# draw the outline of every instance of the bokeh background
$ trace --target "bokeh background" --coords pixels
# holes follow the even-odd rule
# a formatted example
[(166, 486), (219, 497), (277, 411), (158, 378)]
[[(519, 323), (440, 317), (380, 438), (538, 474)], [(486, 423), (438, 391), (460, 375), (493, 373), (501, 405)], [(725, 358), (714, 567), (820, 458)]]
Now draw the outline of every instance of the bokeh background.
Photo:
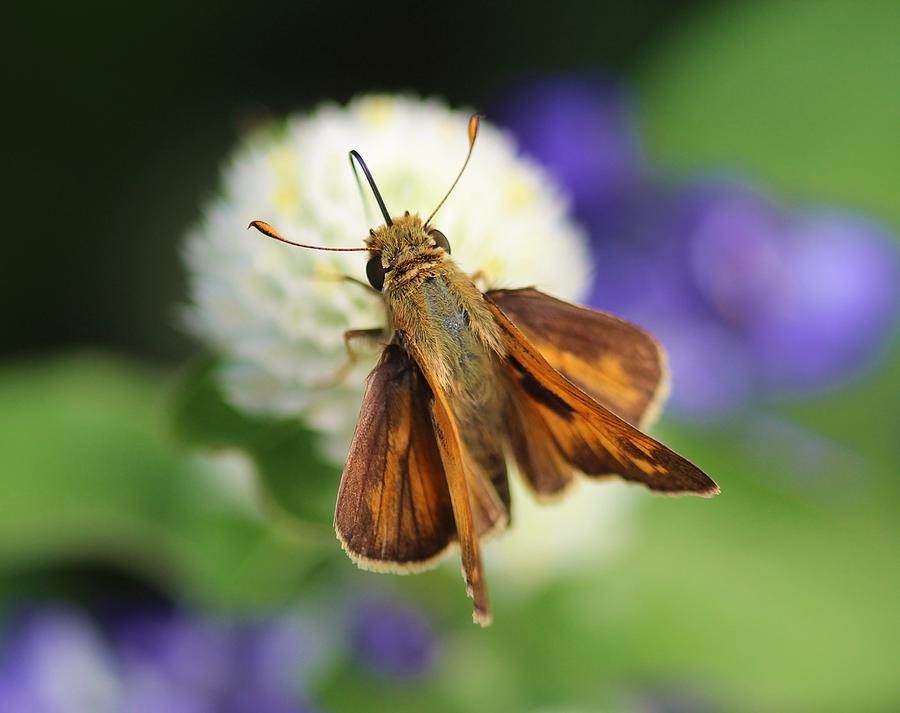
[[(900, 479), (900, 363), (896, 340), (900, 214), (900, 6), (891, 1), (659, 2), (521, 3), (13, 3), (4, 39), (6, 232), (0, 288), (5, 309), (0, 376), (0, 707), (2, 713), (411, 710), (574, 711), (896, 710), (900, 703)], [(179, 250), (217, 185), (221, 165), (246, 131), (263, 120), (374, 90), (410, 91), (481, 109), (554, 173), (573, 196), (575, 214), (590, 233), (598, 273), (590, 304), (622, 313), (658, 331), (672, 353), (675, 383), (672, 407), (654, 432), (714, 475), (724, 492), (712, 502), (637, 497), (615, 555), (560, 577), (492, 577), (496, 623), (484, 632), (473, 626), (454, 566), (402, 580), (357, 572), (340, 551), (328, 524), (339, 472), (318, 457), (302, 424), (244, 416), (224, 403), (210, 374), (210, 357), (177, 326), (188, 290)], [(264, 502), (248, 497), (254, 472), (264, 486)]]

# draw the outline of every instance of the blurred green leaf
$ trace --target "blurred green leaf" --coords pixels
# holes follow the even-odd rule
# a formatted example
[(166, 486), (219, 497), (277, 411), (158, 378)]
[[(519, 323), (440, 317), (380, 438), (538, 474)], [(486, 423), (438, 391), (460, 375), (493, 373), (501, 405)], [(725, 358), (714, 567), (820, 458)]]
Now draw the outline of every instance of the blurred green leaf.
[(242, 413), (227, 403), (216, 379), (216, 362), (210, 358), (195, 364), (184, 372), (175, 388), (172, 403), (172, 419), (176, 435), (185, 443), (192, 446), (213, 449), (238, 449), (248, 454), (256, 465), (264, 486), (277, 505), (300, 520), (331, 526), (340, 471), (320, 457), (314, 443), (314, 435), (298, 419), (279, 419)]
[(857, 207), (900, 226), (900, 202), (896, 199), (900, 180), (900, 142), (897, 135), (900, 118), (900, 84), (896, 75), (900, 66), (900, 4), (889, 0), (796, 0), (792, 2), (742, 2), (713, 4), (646, 61), (639, 73), (639, 87), (651, 155), (668, 166), (683, 170), (735, 168), (760, 178), (783, 193), (803, 199)]
[[(326, 681), (320, 682), (317, 697), (321, 703), (327, 704), (328, 710), (343, 711), (365, 711), (369, 713), (392, 713), (396, 711), (427, 711), (431, 713), (453, 713), (464, 710), (452, 704), (442, 693), (438, 676), (422, 680), (386, 680), (346, 660), (343, 665), (332, 672)], [(489, 707), (482, 710), (494, 710)]]
[(188, 463), (165, 446), (157, 411), (157, 380), (151, 375), (93, 354), (67, 359), (55, 359), (42, 363), (4, 367), (0, 373), (0, 452), (2, 456), (2, 517), (0, 521), (0, 557), (11, 559), (30, 556), (51, 547), (62, 549), (95, 546), (126, 551), (134, 539), (149, 540), (158, 535), (165, 537), (164, 523), (169, 520), (174, 504), (166, 484), (179, 489), (187, 482)]
[(33, 571), (71, 561), (104, 563), (146, 578), (171, 594), (218, 605), (284, 603), (296, 595), (310, 569), (322, 561), (321, 539), (261, 521), (250, 509), (234, 503), (214, 481), (218, 470), (172, 440), (164, 407), (165, 381), (159, 375), (103, 355), (83, 354), (0, 367), (0, 567), (4, 572)]

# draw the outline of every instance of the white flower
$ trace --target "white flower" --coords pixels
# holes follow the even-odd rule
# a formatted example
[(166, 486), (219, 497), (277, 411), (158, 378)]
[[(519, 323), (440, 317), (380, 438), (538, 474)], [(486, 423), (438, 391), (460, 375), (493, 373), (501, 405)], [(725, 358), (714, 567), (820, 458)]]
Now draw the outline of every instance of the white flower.
[[(245, 140), (225, 169), (221, 195), (206, 208), (204, 219), (188, 238), (186, 256), (191, 275), (190, 329), (224, 358), (221, 379), (228, 398), (238, 406), (254, 412), (299, 418), (322, 435), (322, 447), (337, 463), (343, 462), (359, 411), (365, 379), (378, 354), (367, 354), (340, 384), (330, 383), (345, 359), (344, 330), (381, 326), (385, 320), (379, 296), (339, 279), (346, 274), (365, 282), (365, 254), (302, 250), (284, 245), (245, 230), (252, 219), (264, 219), (293, 241), (326, 246), (361, 246), (364, 236), (382, 220), (366, 190), (371, 220), (367, 219), (347, 157), (348, 150), (356, 148), (365, 157), (392, 215), (408, 210), (426, 217), (445, 193), (466, 155), (468, 111), (452, 111), (440, 101), (380, 95), (361, 97), (345, 107), (327, 104), (306, 116), (293, 117), (282, 127), (261, 132)], [(491, 287), (522, 287), (532, 285), (564, 299), (577, 300), (587, 289), (590, 265), (585, 236), (569, 217), (567, 200), (543, 169), (519, 155), (511, 137), (483, 121), (472, 158), (460, 183), (433, 223), (450, 239), (454, 259), (470, 274), (480, 270)]]
[[(191, 329), (224, 356), (223, 383), (230, 400), (248, 410), (284, 416), (297, 416), (324, 435), (328, 452), (340, 463), (346, 453), (363, 392), (364, 377), (377, 357), (371, 353), (341, 385), (328, 384), (346, 357), (342, 333), (348, 329), (380, 326), (384, 320), (380, 298), (337, 278), (346, 274), (365, 281), (365, 254), (300, 250), (277, 243), (245, 229), (252, 219), (263, 218), (293, 240), (328, 246), (360, 246), (370, 227), (347, 158), (348, 149), (358, 148), (373, 172), (389, 209), (396, 214), (409, 210), (426, 216), (437, 204), (458, 171), (467, 147), (467, 113), (451, 111), (440, 102), (371, 95), (342, 108), (327, 104), (309, 115), (290, 119), (282, 130), (272, 130), (250, 137), (226, 167), (222, 196), (206, 208), (205, 219), (188, 240), (187, 259), (192, 275)], [(482, 270), (492, 286), (536, 286), (560, 297), (577, 300), (586, 288), (589, 262), (583, 235), (568, 217), (560, 191), (537, 166), (519, 157), (510, 138), (483, 122), (469, 169), (435, 221), (453, 245), (453, 257), (468, 271)]]

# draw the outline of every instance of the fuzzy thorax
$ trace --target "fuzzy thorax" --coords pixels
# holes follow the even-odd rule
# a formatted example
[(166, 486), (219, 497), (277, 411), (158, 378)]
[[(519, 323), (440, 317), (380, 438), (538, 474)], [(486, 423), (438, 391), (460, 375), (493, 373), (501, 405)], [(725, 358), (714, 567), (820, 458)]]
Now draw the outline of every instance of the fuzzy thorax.
[(380, 257), (385, 273), (383, 293), (391, 330), (400, 332), (417, 346), (417, 350), (429, 363), (421, 365), (430, 370), (448, 392), (455, 391), (455, 369), (461, 357), (460, 351), (467, 349), (464, 331), (468, 332), (488, 354), (504, 354), (499, 329), (485, 304), (483, 295), (468, 275), (459, 268), (446, 250), (439, 246), (418, 214), (407, 215), (393, 219), (392, 225), (383, 225), (372, 232), (366, 242), (372, 252), (372, 258)]

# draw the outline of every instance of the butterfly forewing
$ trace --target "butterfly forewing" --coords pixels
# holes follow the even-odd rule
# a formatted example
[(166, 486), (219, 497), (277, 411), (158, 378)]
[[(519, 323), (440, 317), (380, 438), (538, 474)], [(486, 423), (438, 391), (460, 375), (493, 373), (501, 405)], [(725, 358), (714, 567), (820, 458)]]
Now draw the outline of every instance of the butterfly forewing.
[(667, 390), (668, 377), (663, 349), (651, 335), (631, 323), (611, 315), (564, 302), (532, 288), (488, 291), (485, 295), (503, 310), (552, 367), (601, 404), (628, 422), (640, 426), (652, 421)]
[(554, 369), (499, 307), (488, 299), (488, 304), (502, 332), (507, 354), (504, 361), (515, 407), (525, 412), (521, 420), (525, 429), (519, 436), (524, 439), (550, 439), (564, 459), (577, 470), (592, 476), (618, 475), (625, 479), (639, 482), (652, 489), (660, 492), (712, 495), (718, 492), (716, 484), (697, 467), (657, 441), (642, 433), (595, 400)]
[(430, 416), (432, 396), (430, 388), (417, 365), (399, 345), (389, 345), (369, 377), (359, 419), (339, 489), (335, 517), (336, 532), (348, 554), (361, 566), (373, 570), (403, 572), (426, 568), (442, 555), (456, 536), (452, 504), (443, 465)]

